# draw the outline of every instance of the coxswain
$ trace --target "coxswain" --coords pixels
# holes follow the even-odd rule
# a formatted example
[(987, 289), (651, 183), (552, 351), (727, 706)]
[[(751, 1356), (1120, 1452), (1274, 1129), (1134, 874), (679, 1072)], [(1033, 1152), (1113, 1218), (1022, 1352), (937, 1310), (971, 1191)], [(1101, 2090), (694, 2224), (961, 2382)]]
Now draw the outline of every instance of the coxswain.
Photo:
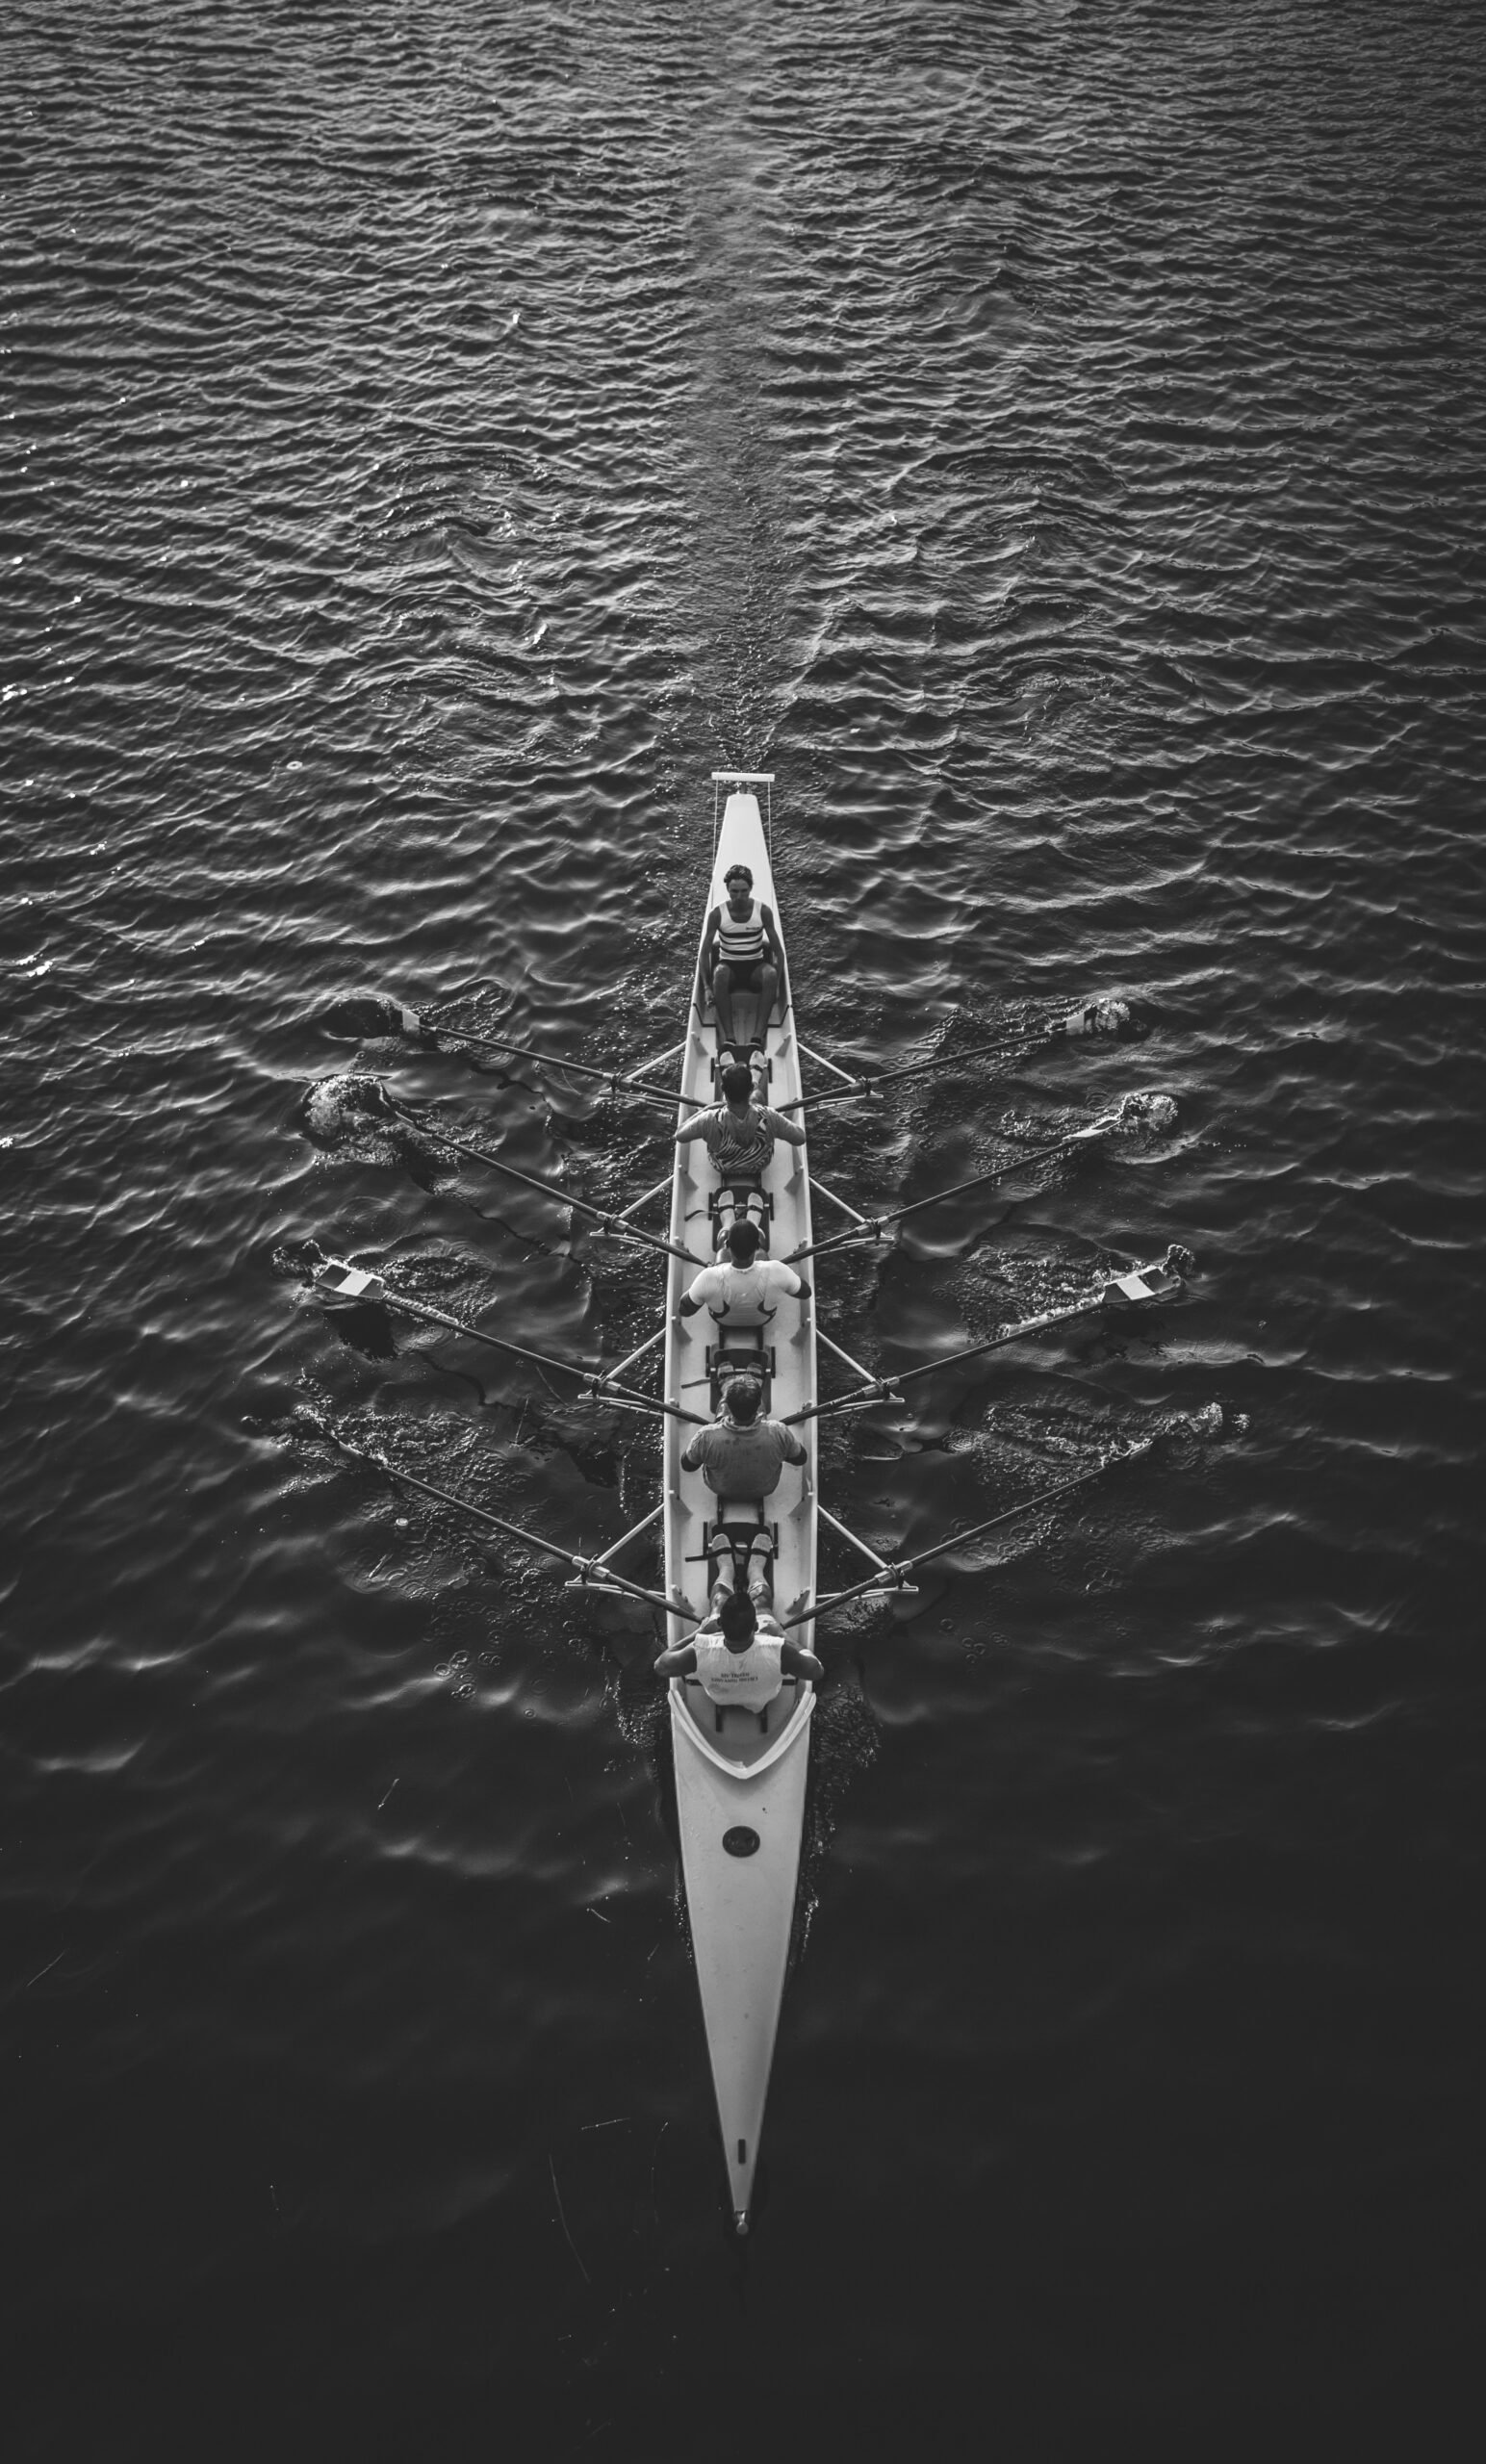
[(697, 1432), (681, 1455), (680, 1468), (687, 1472), (703, 1471), (708, 1487), (729, 1501), (758, 1501), (770, 1495), (777, 1486), (784, 1464), (804, 1464), (807, 1451), (797, 1434), (783, 1423), (760, 1417), (761, 1386), (755, 1377), (738, 1375), (730, 1379), (723, 1392), (721, 1416)]
[(726, 904), (713, 910), (707, 919), (701, 956), (702, 977), (715, 1003), (720, 1045), (747, 1054), (735, 1035), (733, 1001), (737, 993), (754, 993), (757, 1000), (756, 1043), (761, 1047), (777, 993), (784, 979), (784, 954), (770, 907), (755, 899), (751, 869), (739, 862), (725, 874)]
[(758, 1328), (772, 1320), (782, 1298), (809, 1298), (809, 1287), (786, 1262), (756, 1256), (762, 1240), (758, 1225), (746, 1216), (736, 1216), (728, 1230), (724, 1250), (716, 1265), (702, 1270), (679, 1301), (679, 1315), (688, 1319), (706, 1307), (721, 1326)]
[(786, 1675), (819, 1681), (824, 1675), (824, 1665), (813, 1654), (789, 1640), (770, 1610), (759, 1611), (753, 1599), (740, 1591), (729, 1591), (686, 1643), (661, 1653), (653, 1666), (666, 1678), (695, 1674), (712, 1703), (760, 1710), (777, 1697)]

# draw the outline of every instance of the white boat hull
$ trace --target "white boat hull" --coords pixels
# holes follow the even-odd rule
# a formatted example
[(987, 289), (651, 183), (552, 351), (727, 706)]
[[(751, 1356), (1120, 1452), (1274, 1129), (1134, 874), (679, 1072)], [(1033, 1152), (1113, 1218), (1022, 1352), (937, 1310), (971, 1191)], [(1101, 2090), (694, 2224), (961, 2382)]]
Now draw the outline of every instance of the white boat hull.
[[(741, 2231), (748, 2220), (792, 1930), (805, 1807), (812, 1689), (805, 1684), (779, 1758), (765, 1771), (737, 1776), (707, 1752), (692, 1711), (673, 1688), (672, 1722), (683, 1870), (695, 1960), (734, 2220)], [(722, 1844), (742, 1833), (757, 1843), (748, 1854), (734, 1855)]]
[[(747, 2228), (793, 1919), (804, 1815), (813, 1691), (807, 1681), (787, 1682), (764, 1729), (755, 1714), (730, 1707), (720, 1715), (695, 1680), (675, 1680), (670, 1696), (682, 1864), (691, 1934), (735, 2223)], [(714, 1501), (701, 1475), (682, 1473), (679, 1462), (690, 1430), (668, 1422), (665, 1448), (666, 1595), (705, 1609), (709, 1576), (702, 1553)], [(814, 1596), (816, 1517), (814, 1423), (800, 1429), (809, 1454), (804, 1468), (786, 1467), (766, 1510), (779, 1534), (774, 1576), (777, 1613)], [(768, 1332), (775, 1356), (769, 1409), (779, 1419), (815, 1399), (815, 1348), (812, 1304), (784, 1303)], [(756, 897), (778, 912), (766, 836), (755, 795), (735, 791), (729, 796), (718, 835), (706, 912), (724, 902), (723, 874), (736, 861), (751, 867)], [(689, 1272), (677, 1261), (672, 1270), (664, 1392), (692, 1410), (707, 1409), (706, 1349), (716, 1331), (706, 1313), (678, 1323), (674, 1313)], [(763, 1181), (772, 1205), (771, 1253), (783, 1256), (811, 1239), (806, 1151), (780, 1141)], [(701, 1140), (679, 1153), (670, 1236), (704, 1263), (711, 1256), (708, 1200), (718, 1179)], [(680, 1101), (686, 1113), (714, 1102), (715, 1021), (694, 999), (682, 1066)], [(802, 1092), (791, 1005), (767, 1033), (771, 1103), (778, 1107)], [(674, 1647), (695, 1634), (694, 1619), (672, 1617), (669, 1638)], [(813, 1631), (807, 1624), (790, 1632), (808, 1649)]]

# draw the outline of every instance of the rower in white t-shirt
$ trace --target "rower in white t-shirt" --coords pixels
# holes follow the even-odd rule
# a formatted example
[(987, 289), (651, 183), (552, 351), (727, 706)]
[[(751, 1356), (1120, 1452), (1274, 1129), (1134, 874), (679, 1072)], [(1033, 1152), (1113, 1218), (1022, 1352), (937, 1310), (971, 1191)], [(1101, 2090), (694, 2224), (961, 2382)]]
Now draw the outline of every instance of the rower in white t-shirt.
[(728, 1231), (725, 1255), (718, 1264), (701, 1270), (679, 1304), (682, 1317), (689, 1317), (706, 1307), (720, 1323), (737, 1327), (756, 1327), (770, 1322), (782, 1297), (809, 1298), (809, 1288), (786, 1262), (756, 1257), (761, 1236), (757, 1225), (750, 1219), (737, 1217)]
[(738, 1706), (759, 1711), (778, 1695), (785, 1676), (805, 1677), (817, 1681), (825, 1673), (816, 1656), (789, 1640), (774, 1616), (741, 1592), (729, 1591), (698, 1630), (694, 1639), (661, 1654), (653, 1665), (665, 1677), (697, 1674), (708, 1698), (722, 1707)]

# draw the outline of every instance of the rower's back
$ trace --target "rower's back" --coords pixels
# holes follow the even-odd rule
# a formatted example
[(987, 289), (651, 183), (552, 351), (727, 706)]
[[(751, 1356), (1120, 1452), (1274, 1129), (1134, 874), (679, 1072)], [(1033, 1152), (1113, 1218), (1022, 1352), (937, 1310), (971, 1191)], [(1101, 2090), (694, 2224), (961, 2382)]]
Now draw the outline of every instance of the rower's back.
[(787, 1264), (761, 1256), (754, 1225), (739, 1221), (716, 1266), (701, 1274), (692, 1288), (692, 1296), (705, 1306), (723, 1335), (741, 1329), (756, 1329), (772, 1322), (782, 1306), (797, 1301), (803, 1280)]

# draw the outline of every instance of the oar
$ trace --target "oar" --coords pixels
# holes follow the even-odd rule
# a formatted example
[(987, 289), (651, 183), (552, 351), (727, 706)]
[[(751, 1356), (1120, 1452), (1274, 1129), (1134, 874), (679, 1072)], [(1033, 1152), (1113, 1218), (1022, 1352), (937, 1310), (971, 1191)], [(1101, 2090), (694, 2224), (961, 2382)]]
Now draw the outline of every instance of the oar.
[(340, 1451), (377, 1470), (392, 1478), (481, 1524), (569, 1565), (582, 1581), (594, 1571), (602, 1573), (604, 1586), (618, 1589), (648, 1604), (699, 1622), (704, 1614), (637, 1584), (618, 1574), (601, 1557), (587, 1558), (497, 1516), (487, 1510), (393, 1464), (380, 1453), (355, 1446), (326, 1427), (319, 1432)]
[(626, 1078), (620, 1071), (598, 1068), (533, 1048), (525, 1047), (486, 1033), (477, 1034), (455, 1024), (438, 1030), (474, 1046), (522, 1059), (603, 1085), (612, 1097), (628, 1095), (674, 1110), (680, 1101), (679, 1091), (666, 1090), (643, 1078)]
[(1129, 1029), (1130, 1013), (1124, 1004), (1107, 996), (1082, 1006), (1064, 1017), (1032, 1031), (881, 1072), (861, 1073), (846, 1085), (805, 1095), (778, 1108), (782, 1112), (875, 1094), (885, 1085), (988, 1058), (1006, 1059), (1062, 1038), (1090, 1035), (1117, 1036)]
[(383, 1089), (383, 1093), (390, 1108), (420, 1130), (425, 1136), (462, 1155), (485, 1165), (595, 1220), (607, 1234), (635, 1242), (657, 1252), (676, 1257), (694, 1269), (705, 1263), (673, 1243), (642, 1231), (616, 1215), (574, 1195), (559, 1185), (523, 1171), (485, 1149), (453, 1136), (442, 1125), (426, 1119)]
[(343, 1002), (329, 1014), (336, 1027), (357, 1035), (417, 1038), (444, 1033), (479, 1048), (523, 1059), (604, 1085), (612, 1096), (632, 1094), (674, 1110), (680, 1099), (678, 1093), (652, 1083), (646, 1077), (595, 1067), (483, 1032), (475, 1032), (443, 1016), (439, 1008), (421, 1013), (390, 999), (370, 996)]
[[(318, 1243), (305, 1243), (305, 1253), (313, 1267), (316, 1293), (327, 1308), (375, 1305), (421, 1322), (441, 1325), (462, 1336), (547, 1371), (556, 1372), (577, 1380), (592, 1400), (611, 1397), (635, 1407), (677, 1418), (698, 1425), (708, 1425), (704, 1418), (673, 1403), (619, 1382), (619, 1371), (606, 1375), (519, 1345), (493, 1334), (431, 1304), (403, 1295), (379, 1275), (370, 1274), (323, 1251)], [(330, 1281), (332, 1275), (344, 1278), (341, 1283)]]
[(891, 1559), (879, 1572), (781, 1621), (786, 1626), (804, 1624), (813, 1617), (873, 1590), (893, 1590), (907, 1583), (910, 1578), (925, 1565), (1036, 1509), (1041, 1504), (1091, 1482), (1113, 1468), (1147, 1454), (1158, 1441), (1154, 1435), (1112, 1450), (1091, 1468), (1049, 1487), (1028, 1499), (910, 1557)]
[(1190, 1252), (1172, 1244), (1164, 1259), (1110, 1279), (1094, 1295), (1062, 1310), (1038, 1314), (1007, 1326), (988, 1339), (899, 1373), (889, 1379), (872, 1378), (839, 1396), (825, 1399), (787, 1416), (787, 1425), (888, 1399), (902, 1399), (889, 1391), (935, 1374), (955, 1365), (1098, 1312), (1121, 1299), (1137, 1304), (1171, 1295), (1182, 1288), (1185, 1277), (1196, 1265)]
[(787, 1264), (797, 1264), (800, 1260), (861, 1242), (880, 1238), (884, 1228), (921, 1210), (998, 1181), (1035, 1162), (1063, 1155), (1079, 1144), (1103, 1136), (1121, 1125), (1123, 1104), (1085, 1127), (1039, 1146), (1035, 1146), (997, 1168), (872, 1219), (790, 1252)]

